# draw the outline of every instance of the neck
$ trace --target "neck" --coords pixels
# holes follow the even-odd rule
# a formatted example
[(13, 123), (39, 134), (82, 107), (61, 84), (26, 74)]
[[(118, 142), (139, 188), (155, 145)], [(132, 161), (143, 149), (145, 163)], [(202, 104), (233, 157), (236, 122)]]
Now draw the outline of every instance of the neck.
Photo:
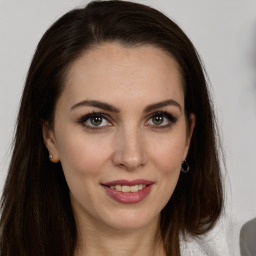
[[(85, 225), (79, 225), (78, 236), (78, 244), (75, 256), (113, 256), (111, 255), (128, 256), (132, 255), (135, 256), (154, 256), (156, 255), (161, 256), (165, 256), (164, 250), (162, 244), (159, 225), (160, 217), (157, 217), (155, 221), (148, 226), (136, 229), (137, 230), (131, 229), (120, 230), (107, 227), (97, 227), (88, 223)], [(80, 220), (78, 224), (81, 224)]]

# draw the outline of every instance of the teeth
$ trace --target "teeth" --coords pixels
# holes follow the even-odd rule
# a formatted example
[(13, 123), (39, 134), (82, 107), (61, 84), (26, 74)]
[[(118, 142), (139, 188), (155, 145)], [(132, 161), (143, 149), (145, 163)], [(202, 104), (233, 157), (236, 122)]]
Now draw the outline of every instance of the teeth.
[(130, 192), (137, 192), (139, 190), (138, 185), (135, 185), (130, 187)]
[(137, 192), (141, 190), (147, 186), (144, 184), (139, 184), (137, 185), (130, 186), (124, 185), (120, 185), (110, 186), (111, 189), (116, 189), (114, 190), (125, 192), (123, 193), (132, 192)]
[(122, 189), (121, 185), (116, 185), (114, 189), (116, 189), (118, 191), (122, 191)]

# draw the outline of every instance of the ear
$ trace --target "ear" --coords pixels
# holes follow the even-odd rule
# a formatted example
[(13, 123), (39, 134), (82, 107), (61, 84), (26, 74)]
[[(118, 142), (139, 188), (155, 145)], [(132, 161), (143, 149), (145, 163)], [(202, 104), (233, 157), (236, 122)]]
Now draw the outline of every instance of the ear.
[(57, 163), (59, 160), (59, 154), (57, 149), (56, 140), (54, 132), (47, 122), (43, 120), (41, 122), (42, 131), (44, 142), (45, 145), (48, 150), (49, 154), (50, 157), (50, 155), (53, 156), (49, 159), (54, 163)]
[(196, 120), (196, 117), (194, 113), (190, 113), (189, 117), (188, 118), (188, 125), (187, 125), (188, 127), (186, 143), (183, 159), (183, 161), (186, 159), (189, 149), (190, 144), (194, 129)]

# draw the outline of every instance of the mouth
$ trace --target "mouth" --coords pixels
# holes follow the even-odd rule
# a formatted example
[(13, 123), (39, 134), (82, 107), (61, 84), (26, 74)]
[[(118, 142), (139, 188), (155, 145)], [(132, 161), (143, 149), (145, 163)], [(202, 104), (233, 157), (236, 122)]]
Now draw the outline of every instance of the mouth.
[(134, 193), (140, 191), (146, 187), (148, 185), (143, 184), (139, 184), (131, 186), (123, 185), (117, 184), (119, 185), (115, 185), (107, 186), (108, 187), (115, 190), (120, 192), (127, 193), (131, 192)]
[(155, 182), (151, 181), (142, 179), (137, 179), (135, 180), (130, 180), (132, 181), (126, 180), (117, 180), (105, 183), (100, 184), (107, 187), (108, 187), (117, 191), (126, 193), (131, 192), (137, 192), (142, 190), (146, 187), (153, 184)]
[(108, 195), (112, 198), (121, 203), (129, 204), (134, 203), (140, 202), (141, 201), (149, 194), (154, 183), (154, 182), (146, 180), (140, 180), (135, 180), (131, 181), (125, 180), (118, 180), (102, 184), (101, 184), (105, 189)]

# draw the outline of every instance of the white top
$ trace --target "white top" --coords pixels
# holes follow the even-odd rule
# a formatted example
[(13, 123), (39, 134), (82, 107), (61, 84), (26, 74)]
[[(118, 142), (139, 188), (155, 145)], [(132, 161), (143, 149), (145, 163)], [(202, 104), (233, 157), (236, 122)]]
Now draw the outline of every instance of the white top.
[(228, 244), (228, 238), (226, 230), (224, 225), (223, 222), (219, 222), (217, 226), (211, 231), (206, 234), (207, 235), (202, 236), (199, 238), (187, 237), (185, 242), (185, 240), (181, 238), (180, 247), (182, 256), (231, 256)]

